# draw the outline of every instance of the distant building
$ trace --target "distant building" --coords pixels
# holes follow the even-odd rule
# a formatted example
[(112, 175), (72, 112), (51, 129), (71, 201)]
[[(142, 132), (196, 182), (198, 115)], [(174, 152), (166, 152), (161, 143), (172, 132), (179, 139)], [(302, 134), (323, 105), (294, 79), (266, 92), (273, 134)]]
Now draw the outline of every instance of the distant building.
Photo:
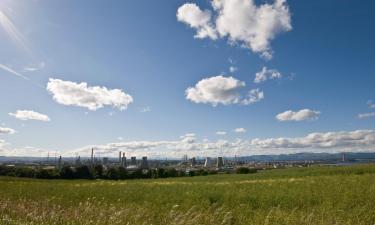
[(190, 161), (191, 165), (190, 163), (191, 167), (195, 167), (196, 165), (196, 159), (194, 156), (193, 159), (192, 157)]
[(148, 169), (149, 168), (148, 163), (147, 157), (145, 156), (143, 157), (142, 158), (142, 159), (140, 167), (142, 169)]
[(211, 161), (210, 157), (206, 157), (204, 165), (204, 167), (209, 167), (211, 163)]
[(108, 157), (103, 157), (103, 165), (108, 165), (109, 161)]
[(130, 165), (133, 166), (137, 166), (137, 164), (136, 157), (131, 157)]
[(218, 169), (221, 169), (224, 165), (223, 157), (217, 157), (217, 161), (216, 165)]
[(121, 161), (121, 167), (126, 168), (127, 166), (125, 153), (123, 153)]

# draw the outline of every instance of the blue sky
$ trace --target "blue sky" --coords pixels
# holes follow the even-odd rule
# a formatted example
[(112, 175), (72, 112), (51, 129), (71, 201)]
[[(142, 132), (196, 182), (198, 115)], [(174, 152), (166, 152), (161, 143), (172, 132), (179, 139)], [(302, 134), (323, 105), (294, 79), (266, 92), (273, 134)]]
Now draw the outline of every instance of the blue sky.
[[(230, 2), (225, 0), (205, 1), (48, 1), (5, 0), (0, 3), (0, 155), (44, 155), (57, 150), (59, 154), (86, 154), (91, 146), (109, 155), (121, 150), (134, 155), (165, 156), (234, 154), (245, 155), (269, 153), (273, 154), (306, 151), (330, 152), (343, 151), (375, 151), (375, 66), (373, 54), (375, 47), (374, 13), (375, 5), (373, 1), (313, 1), (262, 1), (238, 0)], [(88, 87), (78, 94), (74, 90), (84, 81)], [(244, 12), (232, 15), (229, 7), (239, 7)], [(251, 102), (247, 93), (254, 89)], [(254, 82), (257, 73), (262, 82)], [(111, 92), (104, 98), (103, 89)], [(201, 30), (209, 32), (197, 37)], [(115, 94), (112, 89), (120, 89), (120, 93)], [(99, 92), (91, 91), (96, 85)], [(87, 102), (96, 106), (90, 109)]]

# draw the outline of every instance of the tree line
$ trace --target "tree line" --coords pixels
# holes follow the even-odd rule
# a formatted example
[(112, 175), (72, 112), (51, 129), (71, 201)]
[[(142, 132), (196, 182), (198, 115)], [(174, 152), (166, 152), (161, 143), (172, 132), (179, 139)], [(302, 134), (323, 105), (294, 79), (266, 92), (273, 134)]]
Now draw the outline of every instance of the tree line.
[[(52, 179), (108, 179), (113, 180), (136, 179), (152, 179), (174, 177), (197, 176), (205, 176), (219, 173), (215, 170), (204, 170), (206, 169), (191, 170), (187, 172), (174, 169), (176, 168), (157, 168), (144, 170), (140, 169), (132, 170), (127, 170), (122, 167), (110, 167), (106, 169), (101, 165), (96, 165), (92, 167), (85, 165), (74, 167), (66, 165), (60, 169), (52, 168), (43, 168), (20, 166), (11, 167), (2, 165), (0, 165), (0, 176), (26, 177), (29, 178)], [(241, 167), (236, 169), (236, 173), (240, 174), (255, 173), (256, 169)]]

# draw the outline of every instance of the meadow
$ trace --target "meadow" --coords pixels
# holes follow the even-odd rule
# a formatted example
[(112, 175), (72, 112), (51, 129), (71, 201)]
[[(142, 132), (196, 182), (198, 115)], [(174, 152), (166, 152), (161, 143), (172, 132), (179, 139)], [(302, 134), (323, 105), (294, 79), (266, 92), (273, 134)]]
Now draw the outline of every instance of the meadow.
[(194, 177), (118, 181), (98, 180), (48, 180), (21, 178), (0, 177), (0, 224), (248, 224), (261, 225), (314, 224), (327, 225), (334, 224), (347, 225), (351, 224), (360, 225), (375, 224), (375, 165), (358, 165), (347, 167), (319, 167), (280, 169), (263, 171), (255, 174), (245, 174), (239, 175), (229, 174)]

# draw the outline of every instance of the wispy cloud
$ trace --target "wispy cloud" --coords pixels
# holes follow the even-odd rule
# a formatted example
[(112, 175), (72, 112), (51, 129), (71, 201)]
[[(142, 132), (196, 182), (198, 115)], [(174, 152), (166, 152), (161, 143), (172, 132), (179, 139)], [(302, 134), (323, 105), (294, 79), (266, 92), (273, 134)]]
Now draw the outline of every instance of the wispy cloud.
[(17, 119), (25, 121), (28, 120), (37, 120), (46, 122), (50, 121), (50, 119), (47, 115), (43, 114), (30, 110), (18, 110), (14, 113), (9, 113), (9, 115)]
[(366, 113), (358, 114), (358, 119), (363, 119), (373, 117), (375, 117), (375, 112), (369, 112), (371, 113)]
[(41, 61), (43, 62), (41, 62), (37, 64), (31, 64), (24, 68), (23, 70), (27, 72), (31, 72), (38, 71), (44, 69), (45, 65), (46, 65), (45, 62)]
[(144, 106), (146, 107), (142, 107), (139, 111), (142, 113), (150, 112), (151, 110), (152, 109), (148, 106)]
[(26, 80), (29, 80), (29, 78), (25, 76), (20, 73), (17, 72), (11, 68), (5, 65), (0, 63), (0, 69), (1, 69), (8, 72), (13, 75), (17, 76)]

